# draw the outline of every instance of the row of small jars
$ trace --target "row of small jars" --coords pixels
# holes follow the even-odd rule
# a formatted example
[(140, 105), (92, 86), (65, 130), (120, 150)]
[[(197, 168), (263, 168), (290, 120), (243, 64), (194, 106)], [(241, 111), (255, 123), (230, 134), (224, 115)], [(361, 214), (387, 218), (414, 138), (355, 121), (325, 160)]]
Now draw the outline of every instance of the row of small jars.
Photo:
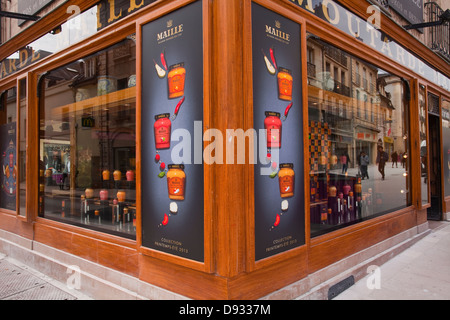
[[(101, 201), (108, 201), (109, 197), (109, 191), (106, 189), (101, 189), (99, 192), (99, 197)], [(116, 195), (118, 202), (125, 202), (126, 198), (126, 191), (124, 190), (119, 190)], [(87, 199), (93, 199), (94, 197), (94, 189), (90, 188), (87, 188), (85, 191), (85, 195), (81, 196), (84, 197)]]
[[(134, 181), (135, 177), (135, 174), (133, 170), (128, 170), (126, 173), (126, 180), (132, 182), (130, 181)], [(115, 170), (113, 173), (113, 177), (114, 181), (120, 181), (122, 178), (122, 172), (119, 170)], [(110, 171), (108, 170), (103, 170), (102, 175), (103, 180), (105, 181), (109, 181), (110, 179)]]

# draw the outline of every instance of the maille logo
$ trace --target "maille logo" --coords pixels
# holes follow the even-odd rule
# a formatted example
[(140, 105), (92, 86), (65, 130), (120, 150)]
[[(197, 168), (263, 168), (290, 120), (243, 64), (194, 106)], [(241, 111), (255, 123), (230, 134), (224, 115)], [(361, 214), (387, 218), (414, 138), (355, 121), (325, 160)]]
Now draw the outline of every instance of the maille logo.
[(174, 38), (180, 36), (183, 32), (183, 24), (181, 24), (177, 26), (173, 26), (173, 20), (168, 20), (166, 24), (167, 28), (168, 29), (164, 31), (157, 34), (157, 42), (160, 43)]
[(280, 21), (277, 20), (274, 22), (274, 26), (265, 25), (266, 29), (265, 31), (267, 35), (268, 36), (275, 39), (283, 42), (288, 44), (290, 41), (290, 34), (287, 33), (281, 30), (282, 26)]

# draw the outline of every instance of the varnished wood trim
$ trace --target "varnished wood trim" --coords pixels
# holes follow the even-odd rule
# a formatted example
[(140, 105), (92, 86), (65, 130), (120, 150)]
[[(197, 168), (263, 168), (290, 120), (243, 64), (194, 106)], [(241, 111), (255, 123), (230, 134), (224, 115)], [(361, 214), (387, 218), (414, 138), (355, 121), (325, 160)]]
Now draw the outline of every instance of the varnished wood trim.
[(356, 227), (345, 230), (347, 232), (337, 232), (318, 239), (313, 239), (309, 255), (308, 268), (309, 273), (315, 272), (344, 258), (356, 253), (380, 242), (390, 238), (403, 231), (410, 229), (417, 225), (416, 211), (408, 208), (397, 213), (384, 216), (380, 219), (375, 219), (369, 223), (362, 223)]
[(304, 245), (302, 248), (292, 249), (297, 251), (297, 254), (289, 256), (284, 255), (280, 255), (280, 259), (276, 261), (272, 260), (272, 262), (263, 268), (260, 268), (250, 273), (242, 274), (229, 280), (228, 288), (228, 292), (229, 299), (237, 300), (248, 299), (258, 299), (268, 294), (304, 278), (308, 275), (308, 266), (306, 258), (306, 248)]
[[(254, 128), (253, 115), (253, 73), (252, 40), (252, 27), (251, 0), (246, 0), (243, 4), (243, 34), (242, 36), (244, 45), (243, 50), (243, 86), (249, 90), (243, 90), (243, 95), (245, 103), (248, 106), (244, 115), (244, 129)], [(245, 206), (246, 236), (245, 242), (246, 248), (246, 271), (251, 272), (255, 270), (255, 220), (254, 203), (255, 199), (254, 194), (254, 166), (247, 162), (245, 169), (245, 186), (247, 202)]]
[(0, 229), (10, 232), (29, 239), (33, 239), (33, 228), (32, 224), (24, 222), (23, 219), (18, 219), (15, 211), (9, 212), (0, 211)]
[[(417, 80), (413, 79), (410, 83), (410, 95), (411, 99), (409, 103), (409, 127), (410, 125), (409, 133), (409, 137), (410, 148), (408, 156), (411, 159), (420, 159), (420, 136), (419, 103), (419, 85)], [(412, 204), (419, 208), (421, 207), (421, 187), (420, 182), (421, 174), (420, 161), (406, 161), (409, 168), (409, 180), (411, 187)]]
[(157, 286), (193, 299), (204, 300), (221, 300), (228, 299), (228, 279), (212, 275), (163, 260), (140, 254), (139, 261), (140, 268), (139, 279), (153, 284)]
[(389, 220), (410, 212), (415, 210), (414, 206), (410, 206), (403, 209), (374, 218), (364, 221), (360, 222), (357, 224), (341, 229), (319, 236), (315, 237), (311, 239), (311, 246), (314, 246), (324, 242), (330, 241), (361, 229), (369, 227), (373, 225), (379, 225)]
[(20, 151), (22, 148), (22, 143), (20, 137), (22, 131), (26, 132), (25, 141), (26, 158), (25, 159), (26, 166), (28, 166), (28, 150), (27, 139), (29, 135), (28, 128), (22, 128), (21, 118), (22, 114), (20, 106), (21, 101), (20, 97), (21, 93), (20, 84), (21, 81), (25, 80), (25, 87), (26, 93), (25, 101), (26, 99), (25, 112), (25, 119), (28, 126), (28, 108), (29, 110), (28, 99), (29, 96), (28, 91), (28, 87), (29, 83), (27, 73), (21, 77), (17, 77), (16, 105), (16, 113), (17, 117), (16, 126), (16, 160), (17, 170), (16, 199), (16, 208), (17, 218), (25, 222), (27, 221), (28, 214), (27, 213), (27, 209), (25, 206), (25, 212), (21, 212), (21, 205), (20, 207), (22, 197), (21, 192), (22, 184), (20, 181), (23, 174), (26, 178), (25, 183), (25, 203), (27, 203), (27, 194), (28, 186), (27, 184), (28, 180), (26, 169), (23, 173), (21, 168), (22, 166), (20, 156)]
[[(212, 54), (212, 30), (213, 20), (211, 12), (212, 4), (212, 0), (203, 0), (203, 85), (204, 83), (203, 92), (203, 133), (212, 127), (211, 120), (213, 111), (212, 96), (212, 65), (213, 61)], [(204, 266), (204, 271), (211, 273), (215, 270), (215, 266), (213, 238), (214, 228), (213, 220), (214, 200), (212, 196), (212, 192), (215, 181), (212, 166), (204, 165), (204, 242), (204, 257), (205, 261)]]
[(104, 236), (95, 232), (83, 229), (60, 224), (46, 220), (45, 223), (36, 223), (34, 230), (34, 239), (35, 241), (78, 256), (88, 260), (133, 276), (137, 277), (139, 273), (138, 257), (139, 255), (134, 244), (132, 245), (131, 241), (127, 242), (123, 239), (115, 239), (116, 241), (110, 237), (102, 240)]
[(48, 227), (60, 230), (60, 231), (69, 233), (78, 234), (100, 241), (109, 242), (118, 245), (130, 248), (131, 249), (137, 250), (137, 246), (136, 241), (118, 236), (107, 234), (102, 232), (71, 225), (56, 221), (39, 217), (36, 217), (36, 221), (34, 225), (35, 230)]
[(39, 178), (39, 134), (35, 133), (36, 128), (39, 128), (39, 120), (37, 92), (37, 78), (35, 74), (29, 74), (27, 84), (27, 126), (26, 130), (27, 134), (27, 150), (26, 159), (27, 163), (26, 172), (27, 177), (26, 182), (26, 195), (27, 203), (26, 201), (27, 221), (29, 222), (34, 221), (38, 212), (38, 202)]

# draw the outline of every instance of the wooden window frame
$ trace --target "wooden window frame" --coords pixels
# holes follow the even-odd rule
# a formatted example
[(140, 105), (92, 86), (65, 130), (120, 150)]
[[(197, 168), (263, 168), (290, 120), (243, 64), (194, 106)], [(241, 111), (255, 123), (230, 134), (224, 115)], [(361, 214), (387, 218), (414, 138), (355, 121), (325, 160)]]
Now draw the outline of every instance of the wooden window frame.
[[(302, 273), (307, 271), (307, 251), (310, 245), (310, 219), (309, 214), (310, 200), (309, 175), (310, 169), (309, 165), (308, 142), (304, 139), (305, 142), (303, 155), (298, 155), (304, 159), (304, 175), (305, 179), (304, 186), (305, 238), (305, 244), (282, 253), (257, 261), (255, 259), (255, 240), (254, 175), (253, 165), (246, 165), (246, 178), (247, 182), (246, 189), (246, 199), (248, 199), (248, 204), (246, 207), (246, 220), (248, 227), (246, 239), (247, 254), (246, 255), (246, 271), (250, 272), (260, 270), (281, 261), (288, 261), (291, 259), (295, 259)], [(243, 63), (244, 83), (244, 88), (253, 88), (253, 61), (251, 44), (252, 42), (252, 36), (251, 32), (245, 32), (245, 30), (252, 30), (251, 13), (251, 7), (252, 3), (258, 4), (300, 25), (300, 48), (299, 57), (301, 58), (302, 76), (303, 132), (303, 137), (308, 137), (308, 107), (308, 97), (307, 76), (307, 53), (306, 32), (307, 28), (305, 19), (297, 14), (294, 10), (288, 10), (274, 1), (268, 0), (245, 0), (243, 11), (245, 19), (243, 29), (244, 28), (243, 43), (249, 45), (244, 45), (244, 59)], [(248, 107), (244, 120), (246, 128), (254, 128), (253, 121), (253, 90), (245, 90), (244, 99)]]
[[(136, 166), (137, 185), (141, 185), (141, 179), (142, 165), (141, 161), (142, 137), (142, 128), (140, 120), (142, 111), (141, 105), (142, 99), (141, 94), (142, 74), (141, 70), (142, 62), (142, 29), (145, 24), (164, 16), (191, 3), (198, 1), (202, 1), (203, 11), (203, 67), (204, 72), (203, 79), (203, 91), (204, 95), (203, 112), (203, 129), (202, 136), (211, 125), (211, 90), (210, 86), (211, 82), (211, 30), (210, 26), (212, 25), (210, 0), (180, 0), (168, 4), (159, 10), (154, 11), (144, 15), (136, 21), (136, 45), (137, 68), (136, 72), (137, 102), (137, 108), (136, 112), (137, 120), (136, 129), (137, 143), (136, 147), (138, 160)], [(199, 262), (180, 257), (145, 247), (142, 243), (142, 195), (140, 187), (136, 190), (137, 220), (137, 237), (138, 249), (141, 254), (148, 257), (160, 259), (168, 262), (195, 270), (211, 273), (213, 272), (213, 237), (212, 233), (213, 227), (212, 220), (213, 202), (210, 196), (210, 191), (212, 187), (212, 167), (205, 164), (203, 177), (204, 179), (204, 262)]]
[[(443, 169), (444, 171), (444, 156), (443, 143), (441, 147), (442, 148), (441, 153), (441, 163), (442, 163), (441, 167), (442, 167), (441, 173), (442, 195), (442, 208), (444, 216), (444, 220), (445, 218), (445, 214), (449, 212), (450, 212), (450, 196), (445, 196), (445, 187)], [(440, 96), (440, 106), (441, 126), (440, 124), (441, 130), (441, 140), (442, 138), (443, 131), (442, 126), (442, 111), (443, 103), (444, 99), (450, 102), (450, 94), (448, 95), (441, 93)]]
[[(417, 97), (415, 97), (416, 102), (417, 100), (418, 111), (420, 111), (419, 100), (419, 93), (421, 85), (424, 89), (425, 95), (425, 118), (426, 130), (427, 156), (429, 156), (429, 138), (428, 129), (429, 131), (428, 124), (428, 89), (426, 85), (420, 81), (415, 81), (412, 83), (418, 83), (417, 87)], [(429, 181), (430, 174), (430, 170), (427, 164), (427, 191), (428, 203), (422, 203), (422, 195), (421, 184), (418, 184), (418, 197), (418, 207), (422, 210), (426, 209), (431, 207), (431, 200), (430, 179)], [(418, 132), (420, 135), (420, 121), (418, 118), (419, 122)], [(421, 176), (419, 175), (418, 179), (421, 179)], [(419, 146), (419, 154), (420, 152), (420, 144)], [(421, 171), (419, 168), (419, 174)], [(419, 141), (420, 143), (420, 136)], [(420, 161), (419, 164), (420, 166)]]
[[(18, 104), (17, 99), (18, 94), (17, 83), (17, 79), (14, 78), (13, 81), (10, 81), (0, 88), (0, 93), (11, 89), (16, 88), (16, 115), (17, 113), (17, 108)], [(9, 210), (4, 208), (0, 208), (0, 213), (4, 213), (13, 216), (18, 216), (17, 197), (16, 195), (16, 210)], [(17, 143), (16, 145), (16, 158), (17, 156)], [(17, 138), (17, 126), (16, 128), (16, 140)]]
[[(28, 165), (29, 161), (28, 156), (29, 152), (28, 151), (29, 123), (28, 119), (29, 101), (29, 80), (28, 74), (24, 74), (17, 77), (17, 102), (16, 108), (17, 116), (16, 139), (16, 146), (17, 150), (16, 155), (17, 171), (17, 180), (18, 182), (16, 188), (16, 212), (18, 220), (27, 221), (29, 220), (28, 209), (27, 194), (29, 189), (28, 184)], [(20, 98), (21, 94), (20, 83), (24, 80), (25, 82), (25, 101), (26, 103), (24, 111), (25, 111), (25, 128), (22, 127), (21, 120), (22, 113), (20, 103), (21, 105)], [(25, 148), (26, 152), (25, 157), (25, 172), (22, 172), (21, 167), (21, 163), (20, 152), (22, 145), (20, 138), (23, 130), (25, 130)], [(24, 174), (26, 178), (25, 183), (25, 212), (21, 215), (21, 205), (20, 178)]]

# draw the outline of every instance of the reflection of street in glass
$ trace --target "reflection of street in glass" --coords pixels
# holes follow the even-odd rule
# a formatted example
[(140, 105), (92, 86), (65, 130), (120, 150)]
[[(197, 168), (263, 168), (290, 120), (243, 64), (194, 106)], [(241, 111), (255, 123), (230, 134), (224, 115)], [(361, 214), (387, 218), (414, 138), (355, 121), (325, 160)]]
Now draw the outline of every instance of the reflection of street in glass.
[[(406, 182), (407, 170), (401, 167), (402, 166), (392, 168), (392, 162), (387, 162), (385, 169), (385, 179), (383, 180), (378, 170), (378, 166), (374, 164), (368, 165), (368, 174), (370, 178), (361, 181), (362, 187), (362, 192), (368, 192), (371, 188), (377, 202), (376, 204), (378, 210), (373, 214), (390, 210), (403, 206), (407, 203), (408, 193)], [(354, 178), (358, 173), (358, 168), (349, 168), (347, 174), (348, 177), (353, 176)], [(341, 174), (341, 169), (330, 170), (330, 173)]]

